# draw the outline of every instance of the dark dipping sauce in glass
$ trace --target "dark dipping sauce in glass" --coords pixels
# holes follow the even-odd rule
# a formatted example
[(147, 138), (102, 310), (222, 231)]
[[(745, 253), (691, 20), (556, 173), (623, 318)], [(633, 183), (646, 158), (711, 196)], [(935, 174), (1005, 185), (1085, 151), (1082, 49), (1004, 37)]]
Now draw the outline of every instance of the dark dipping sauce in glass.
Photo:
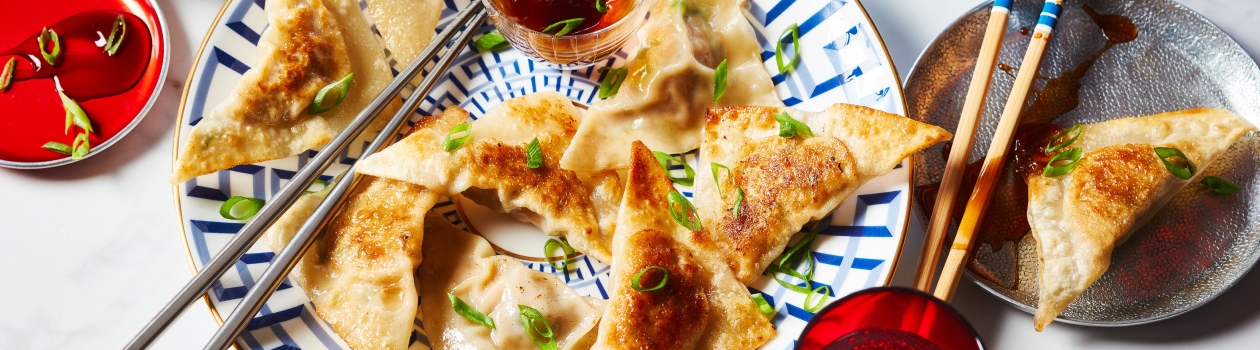
[[(597, 9), (597, 0), (495, 0), (496, 6), (513, 21), (530, 29), (541, 32), (556, 23), (573, 19), (582, 19), (581, 23), (565, 35), (585, 34), (598, 31), (614, 24), (624, 17), (632, 10), (636, 0), (607, 0), (607, 13), (600, 13)], [(562, 25), (545, 32), (549, 34), (556, 34)]]

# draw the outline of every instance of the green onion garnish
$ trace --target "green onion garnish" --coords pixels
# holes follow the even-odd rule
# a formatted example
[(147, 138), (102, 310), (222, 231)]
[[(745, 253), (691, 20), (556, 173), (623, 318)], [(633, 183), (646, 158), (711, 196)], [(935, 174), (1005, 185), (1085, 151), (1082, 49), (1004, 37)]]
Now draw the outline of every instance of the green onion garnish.
[[(1069, 128), (1062, 131), (1049, 140), (1045, 153), (1050, 154), (1074, 143), (1083, 133), (1082, 125), (1078, 123)], [(1065, 136), (1069, 135), (1075, 131), (1075, 135), (1060, 143), (1056, 144), (1054, 142)]]
[(775, 313), (775, 309), (764, 297), (762, 293), (750, 295), (752, 299), (764, 315), (771, 315)]
[[(794, 23), (784, 30), (776, 42), (776, 62), (780, 73), (785, 75), (791, 73), (799, 60), (800, 49), (799, 42), (799, 33), (798, 24)], [(793, 49), (793, 55), (786, 65), (783, 60), (783, 47), (790, 31), (791, 37), (791, 42)]]
[(90, 152), (90, 143), (88, 134), (84, 133), (79, 133), (73, 141), (71, 146), (72, 150), (71, 154), (72, 160), (81, 160)]
[(721, 192), (720, 187), (722, 182), (719, 176), (719, 170), (725, 170), (725, 174), (728, 179), (732, 177), (732, 174), (730, 169), (724, 165), (713, 162), (711, 162), (711, 170), (718, 192)]
[(793, 118), (787, 113), (782, 111), (774, 114), (775, 119), (780, 123), (780, 129), (779, 136), (786, 138), (791, 138), (800, 135), (804, 135), (807, 137), (812, 137), (814, 136), (811, 129), (803, 123)]
[[(1186, 180), (1190, 179), (1197, 170), (1196, 166), (1180, 151), (1176, 148), (1160, 147), (1156, 147), (1154, 150), (1168, 170), (1173, 173), (1174, 176)], [(1185, 161), (1187, 167), (1183, 167), (1172, 163), (1169, 159), (1179, 157)]]
[(686, 186), (692, 186), (694, 183), (694, 178), (695, 174), (693, 169), (688, 164), (677, 157), (663, 152), (653, 151), (653, 155), (655, 156), (659, 163), (665, 170), (668, 174), (670, 170), (669, 162), (672, 161), (679, 163), (684, 167), (685, 177), (668, 177), (674, 182)]
[(93, 133), (94, 131), (91, 123), (87, 115), (77, 102), (70, 98), (63, 92), (59, 90), (58, 92), (63, 105), (63, 107), (66, 112), (66, 121), (67, 119), (65, 130), (68, 133), (71, 124), (79, 127), (88, 133)]
[(10, 85), (12, 81), (13, 76), (15, 73), (16, 57), (11, 57), (6, 63), (3, 68), (3, 70), (0, 70), (0, 91), (7, 90)]
[[(326, 86), (319, 90), (308, 109), (308, 114), (319, 114), (327, 112), (331, 110), (344, 101), (350, 90), (354, 74), (351, 73), (341, 79)], [(336, 99), (330, 106), (324, 107), (326, 95), (335, 88), (340, 88)]]
[(126, 31), (126, 24), (122, 15), (119, 15), (113, 25), (109, 36), (103, 48), (108, 55), (111, 56), (115, 54), (124, 38)]
[(41, 148), (60, 154), (67, 156), (72, 156), (72, 151), (71, 146), (59, 142), (51, 141), (44, 144)]
[(464, 144), (471, 134), (470, 130), (471, 126), (470, 122), (465, 122), (452, 127), (443, 142), (443, 149), (448, 152), (452, 151), (459, 148)]
[(733, 208), (733, 216), (738, 217), (744, 200), (745, 192), (739, 187), (737, 187), (737, 197), (736, 202)]
[[(559, 348), (553, 331), (549, 324), (540, 312), (533, 308), (523, 305), (518, 305), (520, 313), (520, 320), (528, 335), (538, 348), (544, 350), (555, 350)], [(538, 337), (545, 338), (547, 342), (538, 341)]]
[[(222, 217), (232, 220), (246, 220), (255, 215), (264, 204), (264, 200), (250, 197), (238, 196), (233, 196), (222, 204), (219, 211)], [(241, 215), (234, 215), (233, 212), (241, 212)]]
[(473, 322), (494, 329), (496, 328), (495, 324), (493, 319), (475, 309), (448, 291), (447, 295), (452, 307), (456, 313)]
[(545, 33), (554, 29), (559, 28), (559, 30), (553, 35), (558, 36), (563, 36), (569, 33), (574, 30), (577, 26), (584, 22), (584, 18), (576, 18), (562, 21), (553, 24), (545, 28), (540, 32)]
[[(692, 231), (697, 232), (701, 230), (702, 226), (696, 209), (689, 200), (676, 190), (671, 190), (668, 195), (668, 199), (669, 211), (671, 215), (679, 224)], [(683, 205), (683, 211), (681, 212), (676, 209), (676, 205)], [(691, 219), (694, 214), (697, 219)]]
[(598, 70), (602, 74), (601, 83), (599, 89), (598, 98), (605, 99), (611, 97), (617, 94), (621, 85), (627, 77), (628, 71), (626, 67), (612, 69), (608, 67), (602, 67)]
[(527, 160), (527, 167), (534, 169), (538, 168), (542, 165), (543, 157), (541, 151), (541, 146), (536, 136), (527, 146), (526, 150)]
[(1218, 177), (1212, 176), (1207, 176), (1200, 180), (1200, 183), (1208, 187), (1213, 195), (1231, 195), (1239, 192), (1242, 188), (1228, 181)]
[[(570, 260), (569, 256), (577, 252), (568, 244), (566, 240), (562, 238), (558, 240), (553, 238), (548, 240), (544, 245), (544, 256), (546, 261), (553, 269), (562, 271), (566, 274), (568, 273), (567, 266)], [(562, 250), (562, 255), (559, 257), (553, 257), (551, 253), (558, 247)], [(555, 263), (558, 260), (562, 264), (558, 267)]]
[[(805, 310), (811, 313), (814, 313), (820, 310), (826, 302), (831, 291), (828, 286), (820, 286), (812, 290), (807, 294), (802, 306), (803, 306)], [(821, 295), (821, 299), (813, 305), (810, 305), (815, 295)]]
[(715, 69), (714, 101), (719, 100), (724, 94), (727, 88), (728, 61), (725, 58)]
[[(638, 272), (634, 277), (630, 286), (635, 290), (641, 292), (645, 292), (657, 290), (663, 288), (667, 282), (669, 277), (669, 271), (664, 267), (652, 265), (645, 268)], [(649, 288), (644, 288), (640, 283), (642, 276), (650, 270), (659, 270), (663, 274), (658, 284)]]
[[(808, 233), (789, 249), (780, 259), (777, 264), (771, 266), (772, 270), (779, 272), (771, 274), (775, 281), (785, 288), (804, 294), (810, 293), (815, 264), (811, 246), (817, 235), (817, 230), (822, 225), (816, 225), (815, 228)], [(805, 286), (798, 286), (779, 278), (778, 273), (786, 274), (790, 276), (804, 281)], [(788, 266), (799, 264), (803, 258), (806, 268), (804, 273), (799, 272)]]
[(327, 181), (316, 178), (312, 184), (304, 193), (311, 194), (317, 193), (327, 187), (330, 183)]
[[(1043, 176), (1048, 177), (1053, 177), (1067, 174), (1073, 170), (1078, 164), (1082, 156), (1082, 150), (1079, 148), (1072, 148), (1058, 153), (1051, 157), (1047, 163), (1043, 172)], [(1059, 165), (1055, 165), (1056, 163), (1061, 161), (1067, 161), (1067, 163)]]
[(496, 51), (501, 50), (510, 46), (506, 39), (498, 29), (495, 29), (482, 36), (473, 42), (473, 45), (479, 49), (485, 51)]
[[(50, 65), (56, 65), (61, 53), (60, 42), (58, 34), (52, 29), (45, 27), (37, 38), (37, 42), (43, 57)], [(49, 40), (51, 42), (53, 47), (50, 52), (47, 49)]]
[(596, 3), (596, 8), (599, 13), (606, 13), (608, 9), (608, 4), (607, 6), (606, 0), (597, 0)]

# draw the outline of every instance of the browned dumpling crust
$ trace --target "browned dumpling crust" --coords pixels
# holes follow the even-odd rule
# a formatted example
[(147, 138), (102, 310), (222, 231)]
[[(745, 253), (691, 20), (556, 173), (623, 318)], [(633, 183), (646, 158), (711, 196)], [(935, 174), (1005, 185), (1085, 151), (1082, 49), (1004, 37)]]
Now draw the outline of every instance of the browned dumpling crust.
[[(762, 315), (745, 287), (736, 280), (721, 258), (713, 253), (712, 247), (670, 217), (667, 196), (672, 187), (666, 174), (650, 151), (640, 142), (635, 141), (631, 154), (631, 163), (613, 245), (612, 281), (609, 292), (610, 298), (594, 349), (751, 349), (759, 347), (774, 337), (775, 329), (766, 316)], [(633, 277), (648, 266), (659, 266), (669, 271), (668, 279), (661, 289), (639, 292), (632, 287)], [(662, 273), (655, 269), (640, 278), (641, 287), (649, 288), (660, 282)]]

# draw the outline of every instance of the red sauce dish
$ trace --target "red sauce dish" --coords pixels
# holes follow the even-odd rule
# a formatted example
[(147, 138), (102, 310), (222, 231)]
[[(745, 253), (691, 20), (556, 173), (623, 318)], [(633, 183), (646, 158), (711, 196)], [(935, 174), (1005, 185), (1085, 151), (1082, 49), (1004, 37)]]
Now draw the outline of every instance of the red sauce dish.
[[(73, 162), (72, 157), (42, 147), (51, 141), (71, 146), (79, 134), (85, 134), (89, 144), (87, 156), (98, 153), (114, 143), (134, 127), (154, 103), (165, 76), (169, 55), (165, 22), (156, 4), (143, 0), (65, 0), (61, 1), (13, 1), (5, 5), (6, 20), (0, 23), (0, 81), (4, 78), (3, 68), (10, 60), (15, 61), (9, 87), (0, 91), (0, 166), (14, 168), (44, 168)], [(90, 120), (93, 133), (76, 126), (66, 127), (67, 109), (63, 103), (62, 93), (77, 103)], [(111, 54), (104, 49), (119, 17), (124, 24), (116, 50)], [(60, 52), (50, 63), (44, 53), (56, 50)], [(46, 28), (56, 33), (56, 45), (50, 35), (43, 35)], [(41, 50), (39, 39), (42, 35), (46, 46)]]
[(976, 350), (985, 349), (976, 331), (958, 312), (944, 302), (930, 295), (913, 289), (897, 287), (878, 287), (855, 292), (829, 305), (815, 315), (803, 331), (796, 345), (797, 350), (833, 350), (852, 349), (869, 350), (902, 349), (925, 350)]

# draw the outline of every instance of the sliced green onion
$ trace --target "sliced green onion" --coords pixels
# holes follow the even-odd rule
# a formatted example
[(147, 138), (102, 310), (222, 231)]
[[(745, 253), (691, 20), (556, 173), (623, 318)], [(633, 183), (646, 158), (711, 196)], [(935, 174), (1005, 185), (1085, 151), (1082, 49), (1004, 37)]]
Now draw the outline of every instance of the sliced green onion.
[(318, 178), (313, 181), (312, 185), (304, 193), (311, 194), (317, 193), (328, 187), (327, 186), (331, 183), (327, 181)]
[(608, 4), (607, 6), (606, 0), (597, 0), (596, 3), (596, 8), (599, 13), (606, 13), (608, 9)]
[[(1160, 147), (1156, 147), (1154, 150), (1168, 170), (1176, 177), (1187, 180), (1190, 179), (1197, 170), (1196, 166), (1180, 151), (1176, 148)], [(1185, 160), (1186, 168), (1172, 163), (1169, 159), (1179, 157)]]
[[(45, 27), (37, 38), (37, 42), (39, 46), (41, 54), (45, 60), (51, 65), (56, 65), (61, 53), (61, 47), (58, 34), (52, 29)], [(47, 49), (49, 40), (53, 46), (51, 52)]]
[(71, 156), (73, 152), (71, 146), (65, 144), (60, 142), (50, 141), (41, 146), (41, 148), (60, 154), (67, 156)]
[(728, 179), (732, 177), (732, 174), (730, 169), (724, 165), (713, 162), (711, 162), (711, 170), (718, 192), (721, 192), (720, 187), (722, 182), (719, 176), (719, 170), (725, 170), (725, 174)]
[(122, 15), (119, 15), (113, 25), (109, 36), (103, 48), (106, 53), (110, 56), (114, 55), (118, 49), (124, 38), (126, 33), (126, 24)]
[[(520, 320), (529, 337), (539, 349), (546, 350), (556, 350), (558, 347), (554, 332), (549, 324), (540, 312), (531, 307), (523, 305), (518, 305), (520, 313)], [(542, 342), (537, 339), (540, 337), (546, 339), (546, 342)]]
[(79, 133), (74, 140), (71, 146), (72, 150), (71, 154), (72, 160), (82, 160), (90, 151), (90, 143), (88, 134), (84, 133)]
[(465, 122), (452, 127), (443, 142), (443, 149), (448, 152), (452, 151), (459, 148), (464, 144), (471, 134), (470, 130), (471, 126), (470, 122)]
[[(220, 208), (219, 212), (222, 217), (232, 220), (247, 220), (256, 214), (264, 204), (265, 200), (250, 197), (238, 196), (233, 196), (223, 203)], [(233, 212), (243, 212), (239, 215), (234, 215)]]
[(558, 37), (559, 36), (563, 36), (569, 33), (574, 30), (577, 26), (584, 22), (584, 18), (575, 18), (573, 19), (565, 20), (553, 24), (545, 28), (540, 32), (546, 33), (554, 29), (559, 28), (554, 35)]
[[(562, 238), (558, 240), (553, 238), (548, 240), (544, 245), (544, 256), (546, 261), (553, 269), (562, 271), (567, 274), (568, 272), (567, 266), (571, 259), (568, 257), (576, 252), (566, 240)], [(562, 255), (557, 258), (553, 258), (552, 253), (557, 247), (561, 248)], [(555, 265), (556, 260), (561, 262), (560, 266)]]
[[(1046, 154), (1052, 154), (1055, 152), (1076, 142), (1083, 133), (1082, 124), (1078, 123), (1060, 132), (1050, 139), (1046, 149)], [(1072, 134), (1075, 131), (1075, 135), (1060, 143), (1056, 144), (1054, 142), (1064, 137)]]
[(803, 123), (793, 118), (787, 113), (782, 111), (774, 114), (775, 119), (780, 123), (780, 137), (789, 138), (795, 137), (799, 134), (808, 137), (813, 137), (814, 135), (809, 127)]
[(0, 69), (0, 91), (6, 91), (11, 84), (13, 76), (15, 73), (16, 62), (16, 57), (11, 57), (5, 64), (2, 71)]
[(598, 71), (602, 73), (601, 83), (599, 89), (598, 98), (605, 99), (616, 95), (619, 90), (619, 88), (627, 77), (628, 71), (626, 67), (618, 68), (601, 67)]
[[(671, 190), (668, 196), (669, 211), (671, 215), (679, 224), (692, 231), (697, 232), (701, 230), (702, 226), (696, 209), (689, 200), (676, 190)], [(676, 209), (676, 205), (682, 205), (684, 211), (681, 212)], [(692, 215), (697, 215), (696, 219), (692, 219)]]
[(750, 295), (752, 299), (764, 315), (771, 315), (775, 313), (775, 309), (764, 297), (762, 293)]
[(510, 46), (506, 39), (498, 29), (495, 29), (482, 36), (473, 42), (474, 46), (484, 51), (496, 51), (504, 49)]
[[(816, 238), (819, 229), (822, 225), (816, 225), (815, 228), (808, 233), (789, 249), (780, 259), (777, 264), (770, 266), (776, 273), (771, 274), (775, 281), (785, 288), (804, 294), (809, 293), (815, 268), (814, 259), (811, 248), (813, 242)], [(804, 287), (793, 284), (779, 278), (778, 273), (785, 274), (803, 281), (805, 285)], [(803, 258), (806, 268), (804, 273), (799, 272), (789, 266), (800, 263)], [(800, 255), (796, 254), (803, 251)]]
[(737, 187), (737, 197), (736, 202), (733, 208), (733, 216), (738, 217), (744, 200), (745, 192), (739, 187)]
[[(798, 24), (794, 23), (784, 30), (776, 42), (776, 62), (780, 73), (785, 75), (789, 74), (793, 71), (794, 67), (799, 61), (800, 50), (799, 39), (799, 31)], [(783, 50), (787, 36), (790, 32), (791, 36), (791, 44), (793, 48), (793, 55), (786, 65), (783, 60), (784, 55)]]
[(68, 133), (71, 124), (79, 127), (88, 133), (94, 133), (94, 130), (90, 121), (87, 115), (78, 103), (69, 97), (62, 91), (59, 90), (58, 92), (64, 108), (66, 115), (67, 122), (65, 131)]
[[(645, 268), (638, 272), (634, 277), (630, 286), (635, 290), (641, 292), (655, 291), (664, 287), (668, 280), (670, 273), (666, 268), (653, 265)], [(642, 276), (650, 270), (659, 270), (663, 274), (658, 284), (649, 288), (644, 288), (640, 283)]]
[[(807, 295), (802, 305), (807, 312), (814, 313), (820, 310), (826, 302), (831, 291), (828, 286), (820, 286), (812, 290)], [(821, 298), (814, 305), (810, 305), (815, 295), (821, 295)]]
[(724, 94), (727, 88), (728, 62), (725, 58), (715, 69), (714, 101), (718, 101)]
[[(330, 111), (344, 101), (350, 90), (354, 74), (350, 73), (338, 81), (332, 83), (324, 87), (318, 91), (312, 103), (308, 108), (308, 114), (320, 114)], [(327, 94), (335, 88), (339, 90), (336, 100), (330, 106), (324, 107)]]
[(455, 311), (455, 312), (468, 320), (495, 330), (496, 326), (493, 319), (475, 309), (453, 294), (448, 291), (447, 295), (452, 307)]
[(1228, 181), (1218, 177), (1212, 176), (1207, 176), (1200, 180), (1200, 183), (1208, 187), (1213, 195), (1231, 195), (1242, 191), (1240, 187)]
[(541, 151), (541, 146), (536, 136), (527, 146), (526, 152), (527, 158), (527, 167), (534, 169), (538, 168), (542, 165), (543, 157)]
[[(1048, 177), (1052, 177), (1064, 175), (1070, 173), (1078, 164), (1082, 156), (1082, 150), (1079, 148), (1072, 148), (1058, 153), (1051, 157), (1047, 163), (1043, 172), (1043, 176)], [(1067, 161), (1067, 163), (1059, 165), (1055, 165), (1056, 163), (1061, 161)]]
[(672, 161), (679, 163), (684, 167), (685, 177), (668, 177), (674, 182), (686, 186), (692, 186), (694, 183), (695, 171), (686, 162), (675, 156), (663, 152), (653, 151), (653, 155), (655, 156), (659, 163), (665, 170), (668, 174), (670, 170), (669, 162)]

